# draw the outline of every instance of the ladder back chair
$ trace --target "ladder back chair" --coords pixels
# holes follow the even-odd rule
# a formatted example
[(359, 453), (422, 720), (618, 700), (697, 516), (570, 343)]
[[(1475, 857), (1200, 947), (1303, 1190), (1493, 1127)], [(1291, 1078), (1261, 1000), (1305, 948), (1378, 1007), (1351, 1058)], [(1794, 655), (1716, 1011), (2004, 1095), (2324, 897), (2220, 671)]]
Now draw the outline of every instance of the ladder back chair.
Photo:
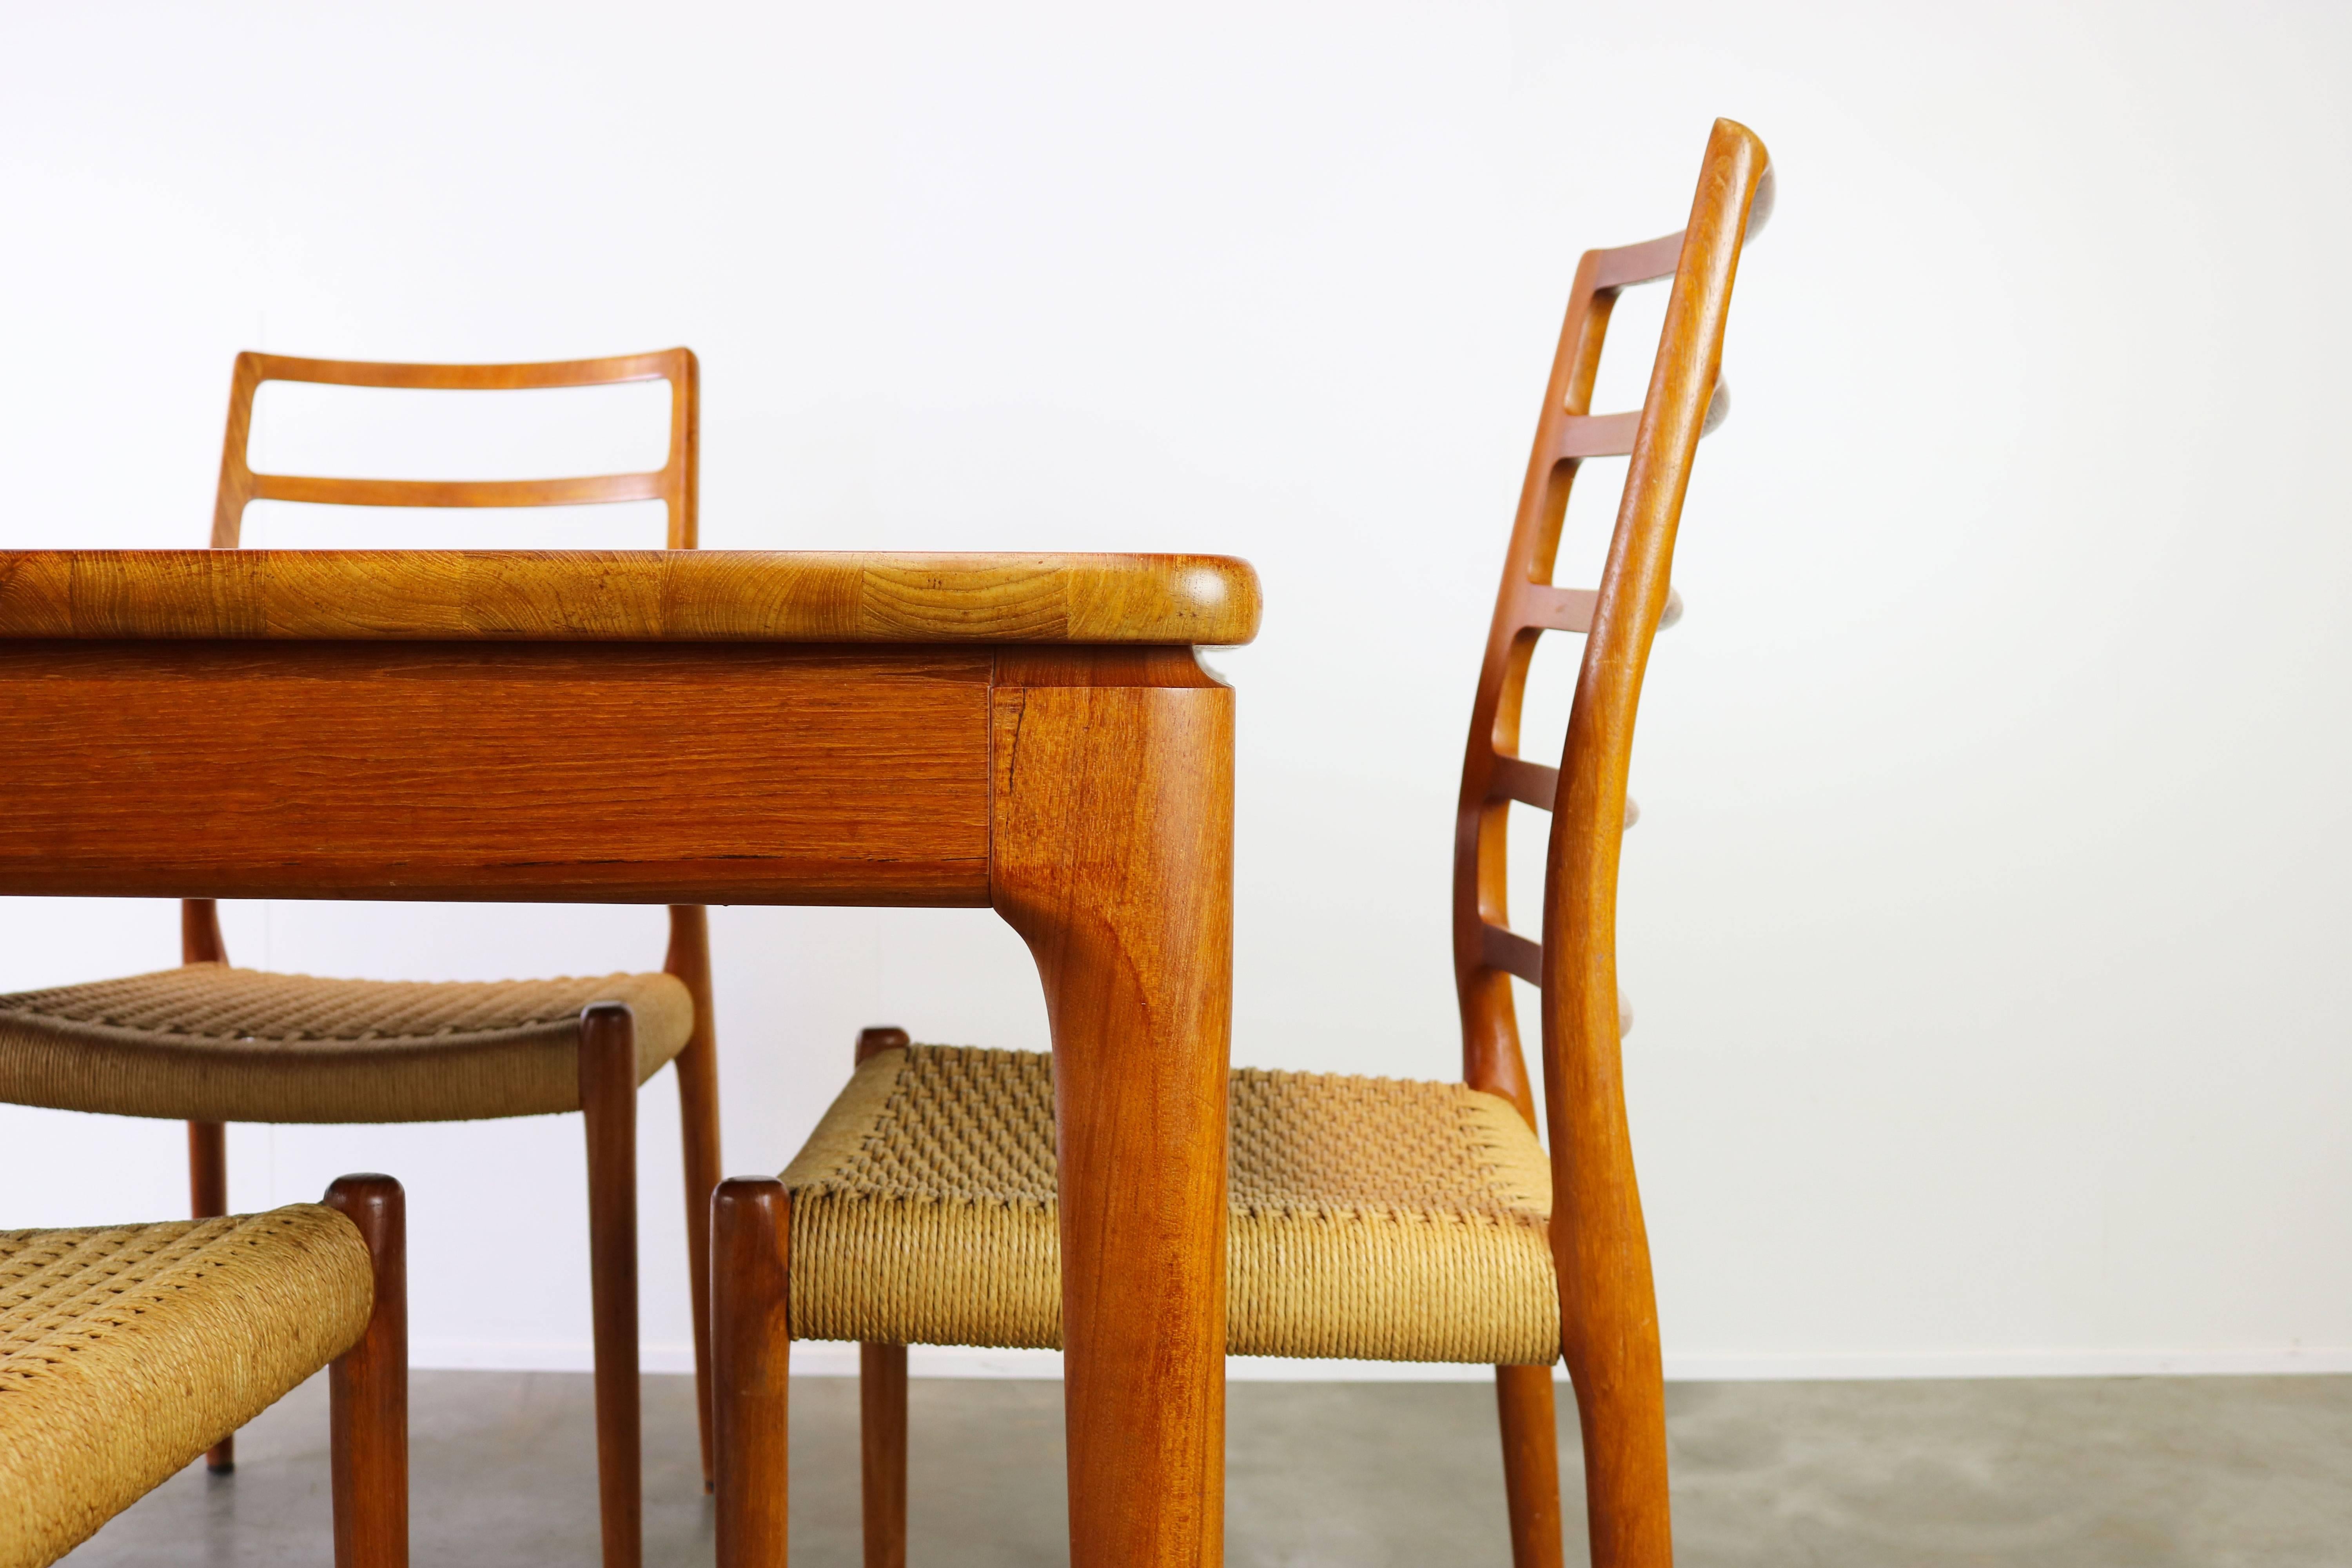
[[(187, 1121), (193, 1215), (203, 1219), (227, 1212), (226, 1122), (380, 1122), (493, 1118), (582, 1110), (586, 1122), (600, 1469), (606, 1564), (623, 1568), (638, 1561), (641, 1515), (635, 1214), (635, 1095), (639, 1085), (674, 1059), (681, 1106), (698, 1387), (706, 1490), (711, 1484), (707, 1199), (721, 1173), (707, 910), (673, 905), (662, 973), (535, 982), (456, 984), (333, 980), (230, 968), (215, 901), (191, 899), (183, 903), (183, 967), (143, 976), (0, 997), (0, 1099), (23, 1104)], [(667, 505), (668, 548), (697, 545), (699, 368), (692, 352), (683, 348), (604, 359), (520, 364), (420, 364), (305, 359), (243, 352), (235, 363), (211, 545), (237, 549), (247, 506), (255, 500), (402, 508), (530, 507), (657, 499)], [(307, 477), (254, 472), (247, 458), (254, 395), (268, 381), (399, 389), (505, 391), (604, 385), (667, 379), (671, 390), (667, 459), (658, 471), (551, 479), (436, 481)], [(233, 1444), (225, 1437), (210, 1457), (216, 1471), (233, 1468)]]
[[(1515, 977), (1538, 986), (1551, 1179), (1550, 1237), (1559, 1293), (1561, 1347), (1580, 1407), (1592, 1559), (1597, 1568), (1661, 1568), (1671, 1562), (1661, 1363), (1652, 1274), (1623, 1100), (1620, 1042), (1633, 1023), (1615, 976), (1615, 905), (1621, 837), (1639, 815), (1625, 793), (1635, 717), (1652, 638), (1682, 615), (1669, 575), (1681, 510), (1698, 440), (1728, 416), (1720, 353), (1740, 250), (1770, 215), (1774, 180), (1763, 144), (1741, 125), (1717, 122), (1686, 229), (1643, 244), (1589, 252), (1580, 260), (1538, 425), (1474, 703), (1456, 819), (1453, 931), (1465, 1084), (1508, 1100), (1531, 1126), (1538, 1114), (1509, 983)], [(1496, 1386), (1516, 1559), (1522, 1568), (1561, 1562), (1553, 1387), (1549, 1367), (1497, 1366)], [(1643, 408), (1601, 416), (1589, 411), (1611, 315), (1622, 289), (1671, 279), (1673, 289)], [(1596, 591), (1553, 585), (1553, 570), (1571, 489), (1584, 459), (1630, 458), (1602, 580)], [(1528, 673), (1544, 631), (1587, 636), (1560, 767), (1522, 758), (1519, 730)], [(1508, 928), (1507, 834), (1514, 802), (1551, 812), (1540, 942)]]
[(328, 1367), (334, 1551), (337, 1568), (404, 1568), (408, 1560), (407, 1431), (404, 1208), (401, 1186), (389, 1176), (362, 1174), (337, 1179), (320, 1204), (291, 1205), (265, 1214), (71, 1229), (0, 1231), (0, 1568), (47, 1568), (162, 1482), (320, 1370)]
[[(1717, 372), (1741, 245), (1769, 206), (1769, 167), (1763, 144), (1742, 125), (1716, 122), (1685, 230), (1582, 258), (1541, 414), (1474, 707), (1457, 830), (1454, 944), (1464, 1027), (1464, 1079), (1443, 1084), (1238, 1068), (1231, 1077), (1226, 1260), (1230, 1352), (1494, 1363), (1514, 1559), (1519, 1568), (1556, 1568), (1564, 1561), (1551, 1367), (1564, 1353), (1580, 1403), (1592, 1563), (1599, 1568), (1666, 1568), (1670, 1562), (1662, 1376), (1654, 1300), (1622, 1097), (1614, 944), (1615, 889), (1632, 734), (1650, 643), (1667, 614), (1675, 531), (1698, 439), (1723, 410)], [(1044, 1054), (912, 1045), (903, 1030), (872, 1028), (860, 1038), (853, 1078), (782, 1178), (730, 1179), (712, 1197), (720, 1568), (773, 1568), (785, 1561), (788, 1346), (793, 1337), (860, 1341), (866, 1565), (904, 1568), (907, 1343), (1049, 1346), (1059, 1343), (1059, 1224), (1053, 1061)], [(1674, 280), (1646, 395), (1639, 411), (1595, 416), (1588, 410), (1611, 309), (1622, 288)], [(1570, 486), (1584, 458), (1631, 458), (1606, 565), (1597, 591), (1550, 583)], [(1554, 629), (1588, 637), (1560, 766), (1523, 760), (1517, 734), (1527, 673), (1538, 637)], [(1515, 800), (1553, 812), (1540, 942), (1508, 930), (1503, 827)], [(1540, 987), (1548, 1154), (1509, 994), (1514, 974)]]

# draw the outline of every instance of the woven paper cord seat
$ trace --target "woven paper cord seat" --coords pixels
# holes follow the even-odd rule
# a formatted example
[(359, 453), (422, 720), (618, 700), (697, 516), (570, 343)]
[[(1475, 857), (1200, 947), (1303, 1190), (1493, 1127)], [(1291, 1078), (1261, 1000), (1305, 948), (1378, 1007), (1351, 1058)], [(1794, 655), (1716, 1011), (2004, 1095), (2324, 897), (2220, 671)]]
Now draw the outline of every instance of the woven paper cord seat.
[(408, 983), (326, 979), (194, 963), (156, 973), (0, 997), (0, 1101), (93, 1112), (218, 1121), (335, 1123), (461, 1120), (578, 1110), (578, 1015), (590, 1002), (620, 1001), (634, 1009), (640, 1083), (679, 1052), (692, 1030), (692, 999), (678, 979), (659, 973), (492, 983)]
[(0, 1568), (38, 1568), (56, 1560), (119, 1512), (354, 1344), (367, 1327), (373, 1300), (370, 1255), (352, 1222), (324, 1205), (297, 1205), (257, 1215), (89, 1229), (0, 1232)]
[[(1242, 1069), (1232, 1074), (1227, 1349), (1240, 1355), (1549, 1364), (1559, 1354), (1559, 1309), (1548, 1238), (1550, 1173), (1540, 1145), (1508, 1101), (1454, 1084)], [(1051, 1058), (1047, 1054), (920, 1046), (877, 1053), (863, 1064), (782, 1179), (791, 1194), (790, 1318), (796, 1339), (1051, 1348), (1060, 1343), (1060, 1284)]]

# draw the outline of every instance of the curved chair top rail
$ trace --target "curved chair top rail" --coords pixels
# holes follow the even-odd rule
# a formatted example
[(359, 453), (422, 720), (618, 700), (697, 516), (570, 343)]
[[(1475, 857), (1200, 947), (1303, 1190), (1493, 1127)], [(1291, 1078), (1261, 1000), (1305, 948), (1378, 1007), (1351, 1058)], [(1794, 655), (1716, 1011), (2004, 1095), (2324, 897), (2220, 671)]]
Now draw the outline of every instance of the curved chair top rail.
[[(1759, 228), (1770, 206), (1771, 175), (1762, 143), (1742, 126), (1722, 120), (1711, 137), (1688, 228), (1654, 240), (1585, 253), (1579, 268), (1541, 410), (1496, 605), (1472, 718), (1457, 816), (1453, 932), (1467, 1083), (1511, 1097), (1532, 1123), (1538, 1119), (1508, 982), (1512, 975), (1541, 986), (1599, 961), (1610, 978), (1591, 1005), (1605, 1011), (1612, 1050), (1621, 1022), (1612, 971), (1615, 844), (1627, 818), (1623, 785), (1641, 670), (1652, 635), (1680, 616), (1665, 574), (1696, 441), (1723, 422), (1731, 402), (1718, 372), (1723, 320), (1743, 233)], [(1538, 942), (1508, 929), (1507, 867), (1507, 811), (1514, 802), (1555, 812), (1554, 849), (1580, 836), (1608, 839), (1606, 887), (1594, 926), (1572, 924), (1568, 940)], [(1612, 309), (1622, 289), (1672, 279), (1674, 290), (1644, 403), (1638, 410), (1594, 415), (1590, 407)], [(1519, 726), (1527, 674), (1543, 631), (1589, 634), (1570, 730), (1570, 758), (1583, 757), (1588, 778), (1519, 755)], [(1557, 586), (1550, 581), (1570, 489), (1584, 459), (1615, 456), (1632, 458), (1603, 582), (1597, 590)]]
[(604, 640), (1071, 643), (1230, 646), (1252, 641), (1261, 618), (1258, 578), (1247, 563), (1229, 557), (1183, 554), (984, 554), (698, 551), (513, 552), (209, 550), (204, 551), (0, 551), (0, 638), (413, 640)]
[[(683, 347), (651, 353), (573, 361), (496, 364), (439, 364), (311, 359), (247, 352), (238, 354), (234, 369), (212, 541), (213, 548), (237, 548), (245, 507), (254, 500), (391, 507), (531, 507), (660, 499), (668, 508), (668, 548), (689, 549), (697, 545), (698, 487), (698, 364), (692, 352)], [(271, 381), (413, 390), (510, 391), (615, 384), (650, 380), (668, 380), (673, 393), (667, 454), (662, 468), (650, 472), (523, 480), (393, 480), (256, 473), (247, 464), (252, 405), (259, 385)]]

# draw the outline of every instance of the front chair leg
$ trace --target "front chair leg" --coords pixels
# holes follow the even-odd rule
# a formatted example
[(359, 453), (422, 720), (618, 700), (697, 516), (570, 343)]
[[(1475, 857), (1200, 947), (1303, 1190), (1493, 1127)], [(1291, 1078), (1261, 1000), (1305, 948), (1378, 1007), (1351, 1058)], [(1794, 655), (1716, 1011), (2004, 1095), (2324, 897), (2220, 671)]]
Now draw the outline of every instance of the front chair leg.
[(407, 1351), (405, 1308), (404, 1195), (399, 1183), (384, 1174), (342, 1176), (331, 1186), (323, 1201), (352, 1220), (372, 1256), (374, 1305), (361, 1340), (330, 1365), (330, 1380), (334, 1552), (337, 1568), (406, 1568), (408, 1556)]
[[(865, 1568), (904, 1568), (906, 1559), (907, 1451), (908, 1419), (907, 1349), (903, 1344), (867, 1342), (860, 1345), (861, 1465)], [(911, 1038), (906, 1030), (892, 1025), (862, 1028), (856, 1044), (854, 1061), (859, 1065), (880, 1052), (908, 1047)]]
[(787, 1562), (790, 1324), (790, 1197), (780, 1180), (762, 1178), (731, 1178), (719, 1184), (710, 1202), (713, 1322), (714, 1438), (718, 1467), (716, 1552), (717, 1568), (783, 1568)]
[(905, 1568), (907, 1526), (908, 1352), (904, 1344), (866, 1342), (860, 1345), (861, 1466), (865, 1568)]
[(635, 1169), (635, 1106), (638, 1080), (633, 1013), (623, 1004), (598, 1002), (583, 1010), (577, 1066), (581, 1100), (586, 1125), (596, 1415), (604, 1568), (639, 1568), (642, 1553), (642, 1510)]
[(1563, 1568), (1564, 1548), (1558, 1464), (1555, 1391), (1550, 1366), (1498, 1365), (1495, 1371), (1514, 1568)]

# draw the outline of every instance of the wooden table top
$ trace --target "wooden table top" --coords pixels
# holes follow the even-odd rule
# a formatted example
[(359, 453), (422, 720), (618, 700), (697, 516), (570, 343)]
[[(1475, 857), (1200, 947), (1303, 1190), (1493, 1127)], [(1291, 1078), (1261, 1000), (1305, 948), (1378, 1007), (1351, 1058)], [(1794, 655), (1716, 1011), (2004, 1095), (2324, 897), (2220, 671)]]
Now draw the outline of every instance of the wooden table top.
[(0, 551), (0, 638), (1072, 643), (1233, 646), (1252, 640), (1262, 607), (1255, 571), (1234, 557), (1182, 554), (930, 553), (691, 551)]

